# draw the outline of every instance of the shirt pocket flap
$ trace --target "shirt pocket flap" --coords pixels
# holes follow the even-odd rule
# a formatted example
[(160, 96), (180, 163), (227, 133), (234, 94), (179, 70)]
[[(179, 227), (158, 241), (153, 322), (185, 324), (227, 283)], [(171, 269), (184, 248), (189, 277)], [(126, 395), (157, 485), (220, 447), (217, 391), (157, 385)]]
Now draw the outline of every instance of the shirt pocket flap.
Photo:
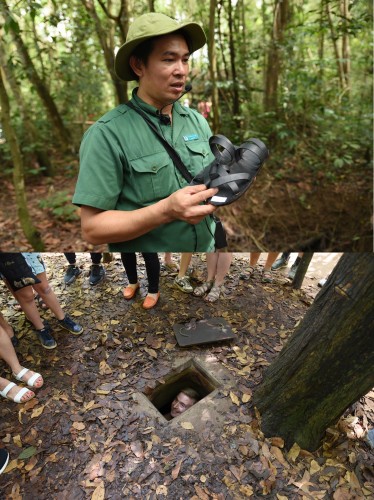
[(197, 154), (199, 154), (205, 157), (210, 154), (210, 147), (208, 143), (208, 141), (192, 141), (190, 142), (185, 142), (186, 146), (190, 152)]
[(153, 154), (131, 160), (131, 166), (137, 173), (141, 173), (156, 174), (163, 168), (169, 164), (171, 160), (169, 155), (165, 152), (160, 152), (158, 153), (153, 153)]

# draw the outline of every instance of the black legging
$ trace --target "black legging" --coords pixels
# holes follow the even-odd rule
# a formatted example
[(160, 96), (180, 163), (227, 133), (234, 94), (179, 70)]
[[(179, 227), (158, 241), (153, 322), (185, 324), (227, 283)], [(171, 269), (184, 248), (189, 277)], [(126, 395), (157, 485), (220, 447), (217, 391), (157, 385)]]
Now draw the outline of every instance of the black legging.
[[(92, 264), (100, 264), (102, 258), (102, 254), (100, 253), (90, 253)], [(70, 252), (72, 253), (64, 253), (64, 254), (70, 265), (74, 265), (76, 262), (76, 253)]]
[[(148, 279), (148, 293), (157, 293), (159, 289), (160, 263), (157, 253), (142, 253), (145, 263), (146, 271)], [(130, 284), (136, 284), (138, 281), (137, 272), (137, 268), (136, 253), (121, 253), (121, 259), (127, 275)]]

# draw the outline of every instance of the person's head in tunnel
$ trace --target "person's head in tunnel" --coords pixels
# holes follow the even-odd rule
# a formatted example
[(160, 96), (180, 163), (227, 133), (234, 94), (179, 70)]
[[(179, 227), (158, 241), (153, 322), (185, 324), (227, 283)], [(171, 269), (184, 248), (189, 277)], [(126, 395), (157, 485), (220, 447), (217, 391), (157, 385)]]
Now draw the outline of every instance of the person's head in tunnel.
[(171, 404), (171, 408), (170, 413), (171, 418), (174, 418), (178, 416), (183, 413), (195, 404), (200, 398), (198, 392), (191, 388), (185, 388), (181, 391), (180, 391)]

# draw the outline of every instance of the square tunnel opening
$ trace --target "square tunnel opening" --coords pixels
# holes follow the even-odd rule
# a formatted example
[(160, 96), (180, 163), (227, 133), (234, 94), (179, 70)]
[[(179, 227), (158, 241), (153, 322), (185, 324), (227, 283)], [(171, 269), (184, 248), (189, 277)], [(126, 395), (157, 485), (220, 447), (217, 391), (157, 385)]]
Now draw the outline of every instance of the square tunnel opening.
[[(191, 359), (176, 370), (170, 373), (166, 378), (164, 383), (160, 383), (149, 393), (145, 395), (150, 402), (158, 411), (163, 416), (170, 412), (171, 404), (175, 398), (183, 389), (190, 388), (194, 389), (199, 394), (199, 401), (190, 408), (195, 408), (197, 404), (221, 386), (222, 384), (209, 373), (197, 360)], [(190, 410), (187, 410), (182, 414), (184, 415)]]

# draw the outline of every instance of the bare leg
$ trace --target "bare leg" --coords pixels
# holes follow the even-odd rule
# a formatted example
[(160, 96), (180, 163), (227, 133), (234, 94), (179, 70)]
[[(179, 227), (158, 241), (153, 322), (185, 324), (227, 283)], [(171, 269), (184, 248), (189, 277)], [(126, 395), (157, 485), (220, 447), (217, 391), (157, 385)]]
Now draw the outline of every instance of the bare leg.
[(3, 328), (6, 332), (10, 339), (11, 338), (15, 335), (14, 334), (13, 329), (9, 323), (8, 323), (0, 312), (0, 329)]
[(21, 307), (26, 316), (37, 330), (40, 330), (44, 328), (44, 325), (34, 300), (34, 295), (33, 290), (31, 286), (28, 286), (14, 292), (14, 295)]
[(60, 320), (64, 319), (65, 315), (53, 290), (49, 283), (45, 272), (42, 273), (37, 275), (37, 276), (41, 283), (33, 285), (33, 287), (37, 292), (44, 302), (53, 313), (59, 321)]
[(192, 257), (192, 253), (181, 253), (180, 266), (179, 272), (178, 274), (178, 278), (181, 278), (185, 276)]
[(217, 252), (218, 257), (216, 269), (215, 280), (215, 286), (220, 286), (222, 285), (231, 265), (233, 254), (229, 252), (219, 252), (218, 254)]
[(250, 255), (250, 266), (254, 268), (257, 264), (258, 261), (261, 254), (260, 252), (251, 252)]
[(278, 254), (278, 252), (269, 252), (267, 256), (267, 259), (264, 266), (264, 270), (267, 271), (271, 271), (271, 267), (277, 258)]

